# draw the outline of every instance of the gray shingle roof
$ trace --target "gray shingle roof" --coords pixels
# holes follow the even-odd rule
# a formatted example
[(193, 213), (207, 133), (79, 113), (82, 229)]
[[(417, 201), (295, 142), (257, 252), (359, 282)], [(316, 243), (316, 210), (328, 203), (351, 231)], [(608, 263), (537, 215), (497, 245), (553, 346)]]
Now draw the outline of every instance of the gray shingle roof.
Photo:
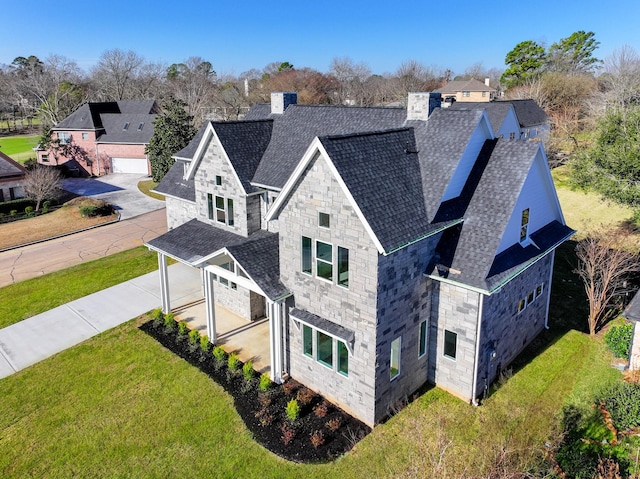
[(334, 336), (343, 340), (351, 345), (355, 339), (355, 332), (324, 318), (299, 308), (292, 308), (290, 311), (290, 316), (301, 321), (317, 328)]
[(198, 264), (206, 257), (224, 248), (228, 250), (242, 267), (270, 299), (276, 299), (288, 293), (287, 289), (280, 283), (279, 274), (278, 234), (264, 231), (258, 231), (247, 238), (198, 221), (194, 219), (144, 244), (155, 250), (194, 265)]
[(350, 192), (385, 251), (389, 252), (422, 236), (432, 229), (424, 202), (420, 169), (413, 129), (402, 129), (383, 132), (362, 134), (320, 137), (321, 142)]
[(441, 92), (443, 95), (455, 93), (463, 91), (495, 91), (495, 89), (488, 86), (483, 82), (475, 79), (468, 80), (454, 80), (449, 82), (445, 85), (436, 91)]
[[(468, 179), (472, 190), (464, 193), (469, 199), (464, 215), (465, 219), (463, 224), (444, 233), (438, 246), (436, 262), (450, 269), (446, 274), (453, 280), (488, 291), (501, 277), (497, 276), (518, 265), (509, 266), (508, 261), (522, 256), (511, 253), (507, 255), (494, 266), (497, 250), (526, 178), (535, 158), (539, 145), (524, 141), (499, 139), (494, 141), (496, 147), (486, 149), (486, 168), (481, 165)], [(571, 231), (565, 225), (559, 225), (567, 229), (559, 232), (560, 236)], [(516, 248), (524, 249), (517, 243)], [(548, 230), (556, 234), (557, 230)]]
[(235, 122), (212, 122), (213, 127), (225, 151), (243, 186), (245, 192), (250, 193), (256, 189), (250, 183), (257, 169), (270, 142), (273, 124), (273, 120), (264, 120), (254, 121), (246, 120)]
[(624, 310), (623, 317), (633, 321), (640, 321), (640, 292), (637, 292), (631, 301)]
[(525, 128), (539, 125), (548, 124), (549, 118), (543, 109), (532, 99), (523, 99), (521, 100), (503, 100), (495, 102), (497, 103), (511, 103), (514, 107), (521, 128)]
[(145, 114), (123, 113), (118, 114), (104, 113), (99, 115), (105, 132), (99, 136), (98, 141), (100, 143), (148, 144), (153, 134), (154, 128), (153, 123), (157, 115), (153, 114)]
[(195, 185), (194, 180), (184, 180), (184, 163), (178, 159), (165, 175), (159, 184), (153, 189), (159, 193), (193, 202), (196, 202)]
[(271, 114), (271, 104), (258, 103), (260, 104), (254, 104), (247, 113), (244, 118), (246, 120), (259, 120), (273, 118)]
[(173, 155), (176, 158), (180, 158), (192, 160), (196, 153), (197, 149), (210, 122), (205, 122), (200, 128), (196, 134), (185, 147)]
[(99, 130), (103, 128), (101, 114), (151, 114), (160, 112), (155, 100), (136, 101), (128, 100), (129, 101), (107, 102), (95, 102), (85, 103), (74, 112), (56, 125), (52, 130)]
[[(284, 185), (314, 138), (320, 136), (377, 131), (402, 127), (406, 118), (406, 111), (402, 109), (362, 107), (290, 105), (283, 114), (270, 116), (274, 121), (271, 140), (253, 178), (252, 183), (281, 189)], [(247, 118), (257, 117), (250, 111)]]
[(510, 103), (502, 101), (498, 102), (492, 101), (494, 102), (455, 102), (447, 109), (456, 110), (486, 110), (490, 122), (494, 132), (494, 135), (497, 136), (510, 108)]
[(19, 179), (25, 175), (27, 170), (21, 165), (4, 153), (0, 152), (0, 180)]

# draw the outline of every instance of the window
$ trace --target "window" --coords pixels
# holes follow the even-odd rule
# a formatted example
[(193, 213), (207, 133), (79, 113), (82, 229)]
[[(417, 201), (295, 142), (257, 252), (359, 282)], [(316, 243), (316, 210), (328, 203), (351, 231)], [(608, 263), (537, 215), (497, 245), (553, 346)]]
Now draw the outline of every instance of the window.
[(303, 352), (306, 356), (313, 357), (313, 331), (311, 327), (307, 325), (303, 325)]
[(457, 345), (457, 334), (451, 331), (445, 330), (444, 335), (444, 356), (452, 359), (456, 359)]
[(395, 379), (400, 373), (400, 364), (401, 342), (401, 336), (392, 341), (391, 345), (390, 358), (390, 380)]
[(10, 187), (9, 189), (10, 199), (13, 200), (22, 198), (24, 195), (21, 187)]
[(70, 142), (70, 137), (69, 133), (63, 132), (58, 132), (57, 134), (57, 138), (59, 142), (59, 144), (64, 145), (69, 144)]
[(526, 299), (527, 305), (533, 303), (534, 299), (534, 292), (530, 292), (527, 297), (527, 301)]
[(41, 158), (42, 160), (42, 162), (49, 162), (49, 155), (47, 154), (43, 154)]
[(525, 308), (525, 306), (526, 304), (524, 299), (520, 299), (518, 303), (517, 310), (518, 313), (522, 312)]
[(216, 175), (215, 180), (217, 186), (221, 186), (222, 184), (222, 177), (218, 175)]
[(312, 242), (311, 238), (306, 237), (302, 236), (302, 272), (311, 275), (312, 273)]
[(544, 288), (544, 283), (540, 283), (535, 289), (528, 293), (526, 297), (519, 300), (517, 309), (517, 313), (521, 312), (528, 307), (537, 300), (537, 298), (541, 296), (543, 292)]
[(226, 287), (229, 287), (229, 283), (228, 279), (221, 277), (219, 279), (220, 284), (221, 284)]
[(144, 122), (140, 122), (142, 123), (139, 123), (137, 130), (140, 131), (142, 130), (144, 126)]
[(419, 329), (419, 353), (418, 357), (422, 357), (426, 354), (427, 336), (427, 320), (420, 322)]
[(319, 227), (328, 228), (330, 228), (330, 215), (326, 213), (321, 213), (320, 211), (319, 215), (318, 220)]
[(470, 97), (470, 91), (463, 91), (462, 94), (463, 97)]
[(349, 353), (346, 344), (342, 341), (306, 324), (302, 324), (302, 332), (303, 354), (308, 357), (337, 372), (343, 376), (348, 377), (349, 369)]
[(487, 92), (486, 91), (482, 91), (482, 97), (486, 97), (487, 96)]
[(509, 138), (511, 139), (509, 140), (514, 140), (515, 138), (515, 132), (511, 132)]
[(526, 241), (528, 238), (528, 228), (530, 211), (528, 207), (527, 209), (526, 209), (522, 211), (521, 220), (520, 238), (520, 242)]
[(337, 284), (344, 287), (348, 288), (349, 284), (349, 250), (345, 248), (338, 247), (338, 256), (337, 260), (338, 264), (338, 273)]
[(230, 286), (232, 290), (237, 290), (237, 284), (234, 282), (230, 282)]
[(125, 131), (128, 130), (128, 129), (130, 125), (130, 123), (128, 122), (126, 122), (123, 127), (123, 131), (124, 129)]
[(332, 261), (333, 257), (333, 248), (331, 244), (323, 243), (325, 242), (316, 241), (316, 275), (321, 278), (332, 281), (333, 277), (333, 265)]
[(234, 222), (233, 199), (229, 198), (227, 200), (227, 207), (228, 219), (227, 223), (230, 227), (234, 225)]
[(216, 221), (221, 223), (225, 223), (226, 225), (226, 216), (225, 209), (224, 198), (216, 195), (215, 199), (216, 217)]
[(208, 213), (208, 218), (212, 220), (214, 216), (213, 197), (213, 195), (209, 193), (208, 195), (207, 193)]
[(0, 187), (0, 203), (3, 202), (4, 202), (4, 192)]
[(337, 348), (338, 352), (337, 357), (338, 362), (337, 367), (338, 372), (344, 376), (348, 376), (348, 351), (346, 345), (341, 341), (337, 341)]
[(86, 140), (85, 141), (89, 139), (89, 134), (83, 132), (82, 135), (82, 140)]
[(540, 295), (541, 297), (543, 290), (543, 284), (541, 284), (537, 286), (535, 296), (536, 296), (536, 300)]
[(317, 357), (318, 362), (325, 365), (329, 367), (333, 367), (333, 338), (324, 333), (320, 331), (316, 331)]

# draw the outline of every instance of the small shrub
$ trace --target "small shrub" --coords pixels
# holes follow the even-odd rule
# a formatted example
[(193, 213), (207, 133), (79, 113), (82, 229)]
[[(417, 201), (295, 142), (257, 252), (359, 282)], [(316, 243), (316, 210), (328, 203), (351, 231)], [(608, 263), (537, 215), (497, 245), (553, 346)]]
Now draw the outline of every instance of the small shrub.
[(253, 362), (250, 360), (243, 365), (242, 371), (243, 369), (243, 374), (246, 381), (249, 382), (253, 379), (254, 375)]
[(150, 316), (153, 321), (153, 325), (156, 329), (164, 324), (164, 316), (160, 307), (153, 310), (152, 311), (150, 315)]
[(324, 400), (314, 408), (314, 412), (316, 416), (320, 418), (323, 418), (327, 415), (329, 407), (328, 401)]
[(81, 205), (80, 207), (79, 205), (79, 210), (82, 217), (92, 217), (97, 216), (98, 212), (98, 207), (97, 207), (93, 205)]
[(194, 329), (188, 333), (190, 346), (191, 345), (195, 347), (198, 347), (200, 343), (200, 334), (198, 330)]
[(297, 400), (301, 405), (305, 405), (309, 404), (312, 400), (314, 395), (313, 391), (305, 387), (303, 387), (297, 391)]
[(211, 346), (207, 335), (201, 335), (200, 338), (200, 347), (203, 352), (209, 352)]
[(169, 330), (173, 330), (177, 327), (177, 323), (176, 323), (174, 314), (170, 312), (164, 315), (164, 323), (165, 327)]
[(597, 403), (603, 403), (611, 416), (613, 423), (617, 430), (624, 431), (640, 426), (640, 385), (626, 382), (620, 382), (615, 384), (597, 398)]
[(18, 211), (15, 209), (11, 210), (10, 211), (10, 216), (16, 216)]
[(605, 342), (616, 358), (628, 358), (633, 337), (633, 324), (627, 322), (623, 324), (611, 326), (605, 335)]
[(298, 419), (300, 412), (300, 407), (297, 400), (296, 399), (292, 399), (287, 403), (286, 410), (286, 414), (288, 419), (292, 422), (296, 421)]
[(250, 393), (253, 390), (254, 386), (254, 381), (251, 379), (242, 382), (240, 389), (241, 393), (246, 394)]
[(260, 377), (260, 380), (259, 387), (261, 391), (266, 391), (270, 389), (272, 385), (272, 382), (268, 374), (269, 373), (264, 372)]
[(45, 214), (48, 212), (50, 207), (51, 203), (48, 199), (47, 201), (44, 201), (42, 205), (42, 213)]
[(31, 217), (34, 216), (34, 208), (31, 206), (27, 206), (25, 209), (25, 214), (27, 217)]
[(258, 396), (258, 400), (261, 405), (263, 408), (267, 408), (271, 405), (272, 401), (272, 398), (270, 394), (266, 392), (261, 392)]
[(294, 438), (296, 434), (296, 431), (291, 427), (286, 424), (281, 425), (281, 430), (282, 434), (281, 439), (283, 443), (285, 446), (289, 444)]
[(324, 444), (325, 440), (323, 431), (319, 430), (315, 430), (310, 436), (310, 440), (314, 448), (318, 448), (320, 445)]
[(273, 415), (269, 412), (267, 408), (262, 408), (257, 412), (256, 412), (255, 416), (259, 421), (260, 425), (263, 427), (270, 425), (273, 421)]
[(340, 428), (341, 424), (341, 419), (338, 417), (328, 420), (325, 424), (325, 425), (331, 432), (335, 432), (336, 431)]
[(288, 395), (292, 394), (297, 388), (298, 387), (297, 383), (291, 380), (287, 380), (282, 386), (285, 394)]
[(214, 346), (213, 350), (214, 362), (214, 367), (217, 371), (218, 370), (225, 364), (226, 354), (222, 347), (218, 346)]
[(238, 355), (235, 353), (231, 353), (228, 358), (228, 362), (227, 360), (229, 370), (233, 372), (237, 371), (239, 369), (240, 365), (240, 361)]
[(184, 336), (188, 335), (189, 333), (189, 329), (186, 322), (185, 321), (182, 321), (178, 322), (178, 331), (179, 335)]

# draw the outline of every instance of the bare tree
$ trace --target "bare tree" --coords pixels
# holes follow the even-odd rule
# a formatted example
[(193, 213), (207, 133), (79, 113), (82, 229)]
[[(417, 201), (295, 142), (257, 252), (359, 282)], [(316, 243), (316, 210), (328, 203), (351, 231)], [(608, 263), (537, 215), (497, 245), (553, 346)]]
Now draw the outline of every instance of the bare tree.
[(133, 51), (123, 51), (118, 49), (104, 51), (97, 64), (92, 70), (92, 78), (98, 90), (98, 95), (102, 100), (115, 101), (135, 98), (135, 92), (134, 85), (137, 78), (144, 63), (144, 59)]
[(52, 167), (39, 166), (28, 172), (23, 183), (23, 189), (26, 197), (36, 202), (35, 210), (39, 211), (40, 205), (42, 201), (56, 199), (61, 194), (61, 188), (62, 176), (58, 170)]
[(604, 109), (609, 108), (613, 108), (624, 109), (633, 104), (637, 104), (640, 100), (640, 57), (634, 48), (628, 45), (624, 46), (616, 50), (608, 57), (604, 60), (604, 73), (601, 75), (600, 80), (604, 90), (601, 95), (603, 102)]
[(200, 124), (204, 119), (205, 114), (213, 105), (213, 100), (216, 88), (216, 81), (217, 75), (213, 68), (211, 63), (199, 57), (190, 57), (184, 63), (172, 64), (167, 70), (167, 77), (169, 81), (169, 87), (173, 97), (182, 101), (186, 104), (187, 113), (194, 117), (196, 124)]
[(583, 281), (589, 304), (588, 326), (591, 336), (595, 335), (618, 311), (615, 300), (630, 290), (630, 277), (640, 271), (640, 263), (636, 252), (624, 248), (630, 243), (626, 235), (620, 232), (614, 233), (608, 232), (606, 233), (596, 233), (579, 242), (576, 248), (578, 263), (576, 271)]
[(371, 75), (371, 71), (365, 63), (355, 63), (349, 58), (334, 58), (331, 63), (329, 74), (334, 76), (339, 84), (337, 92), (339, 104), (346, 104), (365, 105), (365, 82)]

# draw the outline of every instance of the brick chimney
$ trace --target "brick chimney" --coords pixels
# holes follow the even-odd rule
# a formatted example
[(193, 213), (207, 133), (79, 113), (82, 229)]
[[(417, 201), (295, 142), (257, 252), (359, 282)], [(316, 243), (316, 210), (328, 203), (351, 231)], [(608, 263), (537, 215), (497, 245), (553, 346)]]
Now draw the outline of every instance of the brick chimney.
[(435, 108), (441, 107), (442, 101), (441, 93), (437, 92), (426, 92), (422, 93), (408, 93), (407, 114), (407, 120), (427, 120)]
[(293, 92), (271, 92), (271, 114), (282, 114), (290, 104), (297, 104), (297, 93)]

